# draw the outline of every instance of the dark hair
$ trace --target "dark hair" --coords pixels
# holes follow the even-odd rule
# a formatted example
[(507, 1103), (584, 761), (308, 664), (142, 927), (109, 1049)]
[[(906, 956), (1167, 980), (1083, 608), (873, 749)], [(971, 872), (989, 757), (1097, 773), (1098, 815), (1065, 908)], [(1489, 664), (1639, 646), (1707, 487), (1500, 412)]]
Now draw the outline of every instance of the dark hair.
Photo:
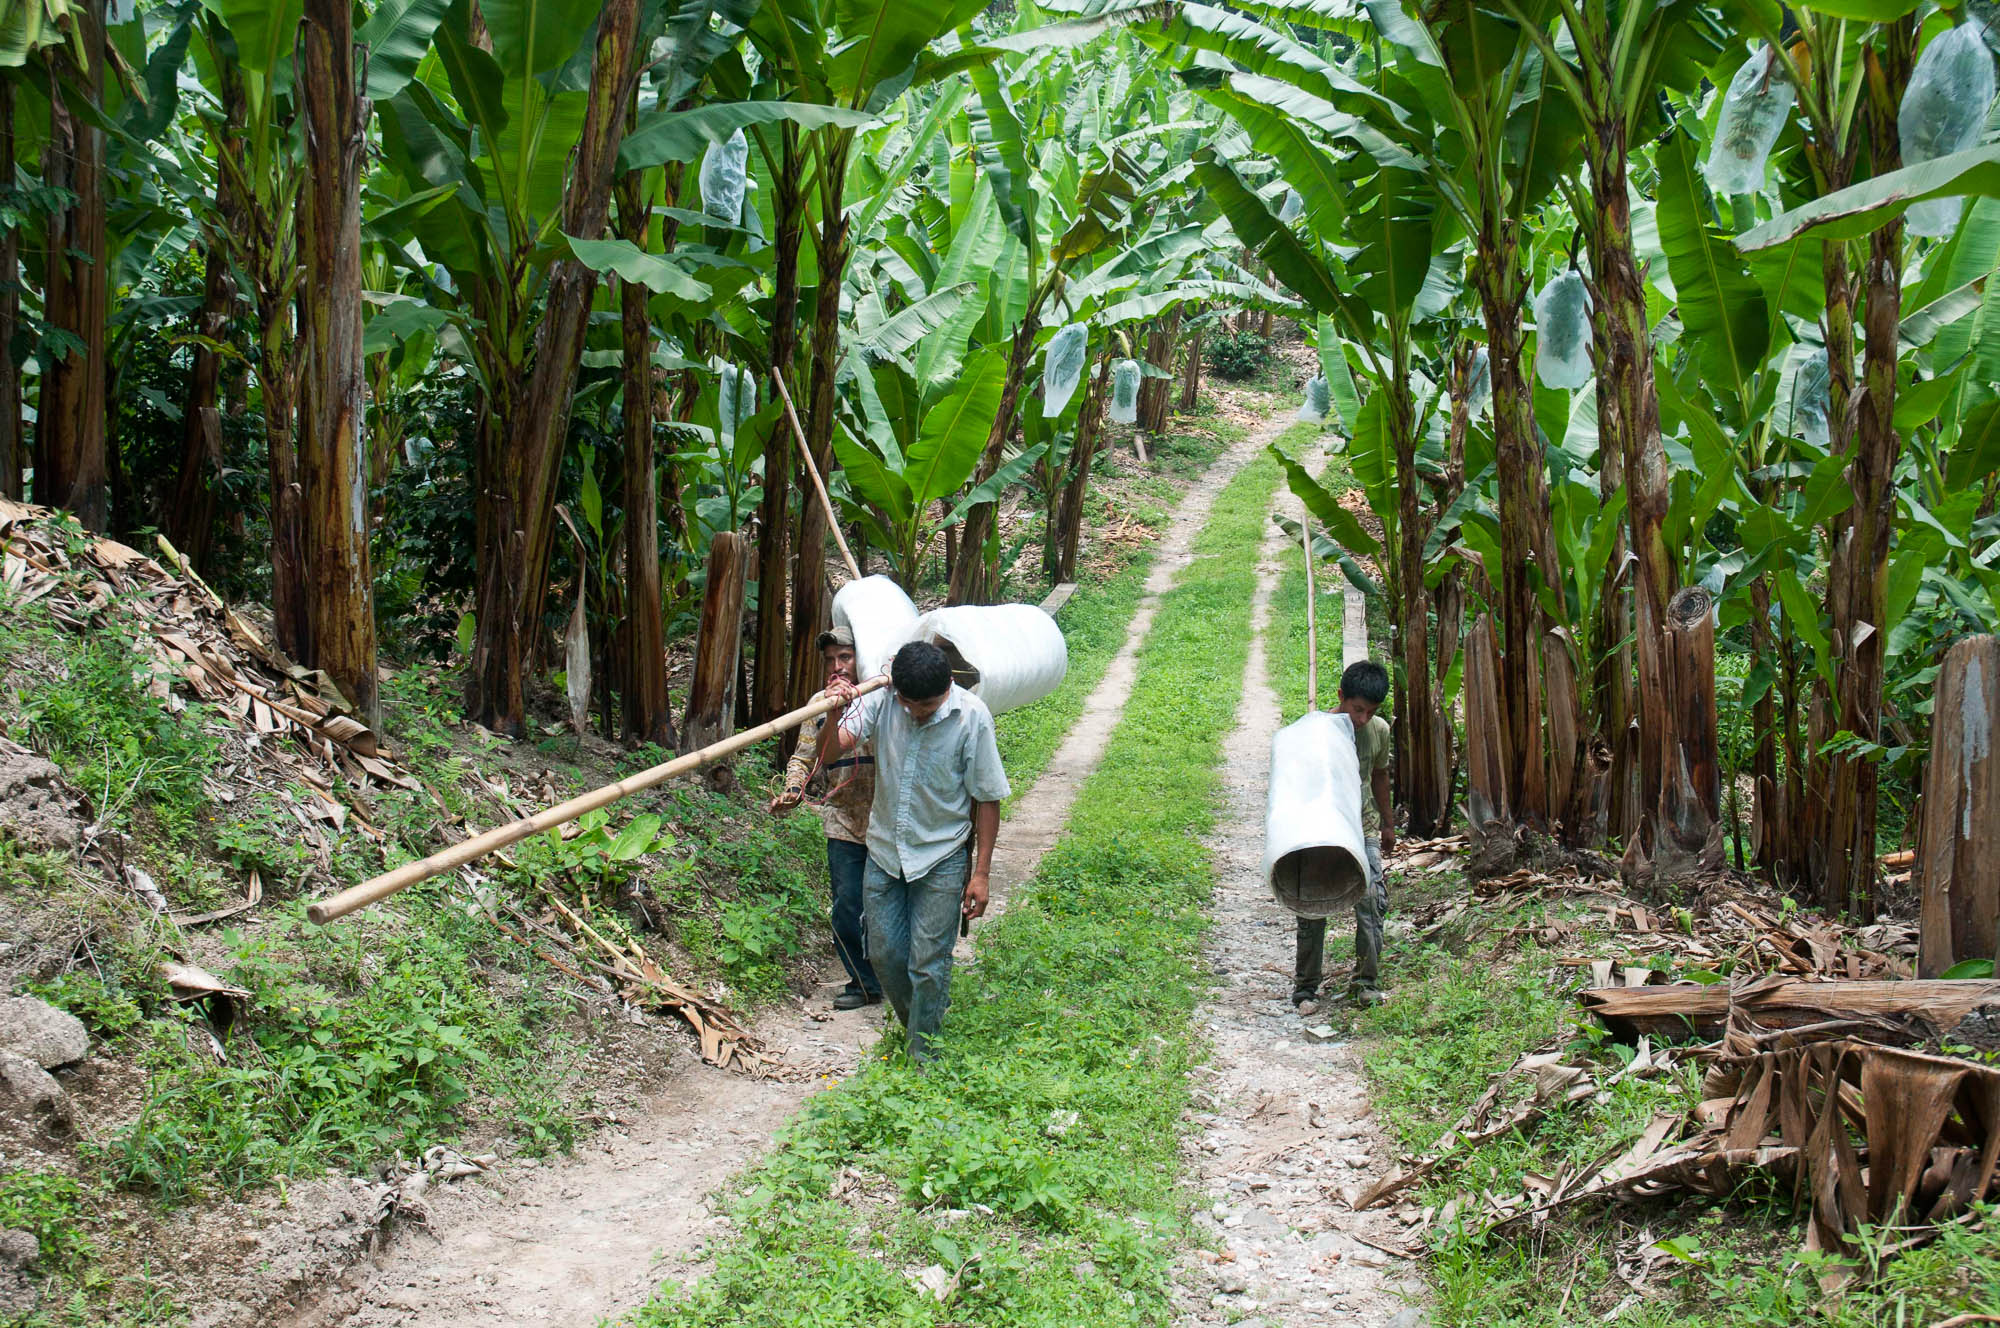
[(1386, 698), (1390, 687), (1390, 675), (1384, 666), (1372, 660), (1361, 660), (1347, 667), (1340, 678), (1339, 693), (1342, 699), (1354, 698), (1379, 707)]
[(947, 693), (952, 681), (951, 667), (945, 652), (934, 644), (924, 641), (913, 641), (902, 646), (893, 658), (890, 671), (893, 684), (899, 695), (910, 701), (927, 701)]

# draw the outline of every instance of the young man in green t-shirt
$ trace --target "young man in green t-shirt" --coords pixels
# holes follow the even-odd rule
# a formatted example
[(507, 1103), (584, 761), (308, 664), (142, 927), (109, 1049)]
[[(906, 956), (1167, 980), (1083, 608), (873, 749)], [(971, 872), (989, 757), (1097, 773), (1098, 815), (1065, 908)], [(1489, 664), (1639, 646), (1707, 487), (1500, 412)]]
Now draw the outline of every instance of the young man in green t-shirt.
[[(1365, 844), (1368, 862), (1368, 886), (1356, 905), (1355, 974), (1347, 995), (1359, 1004), (1378, 1004), (1385, 1000), (1378, 983), (1383, 919), (1387, 904), (1382, 858), (1394, 851), (1394, 822), (1389, 768), (1393, 735), (1387, 722), (1376, 713), (1388, 694), (1390, 679), (1385, 667), (1366, 659), (1349, 666), (1342, 674), (1337, 712), (1348, 715), (1352, 723), (1361, 778)], [(1301, 1014), (1317, 1014), (1323, 964), (1326, 918), (1298, 917), (1293, 1002)], [(1379, 820), (1379, 843), (1366, 832), (1371, 814)]]

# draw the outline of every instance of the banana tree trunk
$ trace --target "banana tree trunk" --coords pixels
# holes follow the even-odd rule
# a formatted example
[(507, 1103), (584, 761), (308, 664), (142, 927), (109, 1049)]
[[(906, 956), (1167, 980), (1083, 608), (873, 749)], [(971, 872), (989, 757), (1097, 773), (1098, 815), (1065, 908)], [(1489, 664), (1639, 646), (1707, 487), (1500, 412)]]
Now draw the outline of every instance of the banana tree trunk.
[[(1802, 821), (1791, 842), (1797, 856), (1790, 866), (1794, 880), (1810, 883), (1819, 891), (1822, 904), (1831, 900), (1823, 875), (1832, 838), (1830, 818), (1832, 800), (1830, 759), (1820, 754), (1832, 735), (1832, 698), (1815, 675), (1806, 706), (1802, 797), (1791, 804)], [(1848, 453), (1854, 446), (1855, 282), (1847, 240), (1823, 241), (1821, 259), (1824, 292), (1823, 339), (1828, 358), (1830, 451)], [(1853, 133), (1844, 149), (1808, 134), (1806, 156), (1822, 195), (1845, 188), (1852, 182), (1861, 134)], [(1851, 514), (1843, 512), (1827, 522), (1826, 542), (1834, 557), (1828, 580), (1828, 606), (1831, 611), (1844, 570), (1840, 555)], [(1815, 68), (1809, 81), (1822, 100), (1822, 115), (1837, 115), (1823, 89), (1836, 80), (1831, 70)]]
[[(812, 366), (805, 428), (810, 452), (823, 479), (831, 478), (835, 424), (836, 374), (841, 356), (839, 317), (840, 296), (851, 247), (842, 187), (847, 171), (849, 138), (840, 130), (829, 140), (822, 158), (821, 221), (814, 239), (819, 281), (814, 307), (811, 335)], [(821, 684), (822, 662), (816, 638), (830, 610), (825, 563), (830, 518), (812, 491), (804, 490), (792, 595), (794, 620), (791, 645), (789, 708), (805, 704)], [(797, 741), (796, 729), (781, 735), (780, 749), (788, 756)]]
[[(104, 191), (104, 132), (94, 124), (95, 110), (82, 115), (69, 106), (62, 72), (51, 65), (51, 131), (44, 158), (44, 181), (50, 188), (66, 190), (72, 200), (49, 217), (44, 301), (45, 319), (52, 329), (74, 339), (73, 349), (44, 365), (36, 429), (35, 498), (44, 505), (69, 509), (88, 530), (105, 531), (109, 517), (105, 337), (107, 301), (106, 201)], [(102, 102), (106, 0), (87, 0), (73, 15), (89, 63), (75, 73), (91, 102)]]
[[(986, 552), (994, 530), (996, 502), (974, 504), (965, 517), (959, 539), (959, 555), (951, 572), (947, 604), (989, 603), (997, 587), (997, 569)], [(988, 480), (999, 468), (1005, 443), (1012, 430), (1013, 421), (1039, 327), (1037, 307), (1030, 307), (1017, 328), (1011, 346), (1000, 407), (993, 424), (973, 482), (975, 486)]]
[(1057, 583), (1075, 580), (1082, 521), (1082, 508), (1101, 435), (1103, 418), (1112, 371), (1112, 356), (1108, 347), (1099, 354), (1095, 372), (1086, 388), (1085, 400), (1080, 408), (1076, 435), (1072, 450), (1069, 479), (1064, 486), (1055, 524), (1058, 552), (1050, 578)]
[[(19, 323), (19, 229), (8, 226), (0, 236), (0, 498), (19, 500), (23, 495), (24, 434), (20, 367), (14, 357), (13, 346)], [(0, 78), (0, 189), (11, 194), (16, 184), (14, 110), (14, 85), (12, 79)]]
[[(482, 543), (473, 658), (472, 717), (492, 730), (516, 737), (525, 735), (524, 683), (529, 649), (539, 636), (555, 529), (555, 492), (575, 384), (598, 274), (571, 257), (552, 264), (545, 310), (536, 334), (532, 367), (520, 396), (506, 412), (504, 430), (498, 430), (500, 455), (487, 455), (481, 482), (490, 492), (490, 514)], [(582, 139), (577, 144), (563, 206), (562, 231), (578, 239), (596, 239), (606, 227), (616, 159), (637, 67), (636, 35), (639, 0), (608, 0), (601, 10)]]
[[(1462, 638), (1465, 593), (1462, 566), (1456, 559), (1450, 561), (1430, 594), (1430, 613), (1436, 625), (1436, 645), (1431, 661), (1433, 694), (1439, 716), (1429, 753), (1417, 752), (1417, 759), (1427, 761), (1442, 799), (1435, 827), (1439, 834), (1449, 829), (1461, 756), (1452, 723), (1448, 691), (1449, 676), (1458, 657)], [(1451, 364), (1451, 412), (1447, 427), (1445, 461), (1441, 480), (1433, 483), (1432, 529), (1463, 493), (1465, 477), (1465, 449), (1470, 423), (1469, 397), (1473, 360), (1473, 346), (1462, 340), (1454, 349)]]
[(1399, 680), (1402, 690), (1397, 709), (1404, 759), (1397, 763), (1402, 800), (1412, 837), (1429, 838), (1441, 833), (1441, 820), (1448, 810), (1449, 792), (1442, 786), (1443, 770), (1436, 758), (1444, 719), (1438, 712), (1433, 691), (1428, 600), (1424, 583), (1423, 547), (1428, 531), (1422, 520), (1422, 486), (1416, 466), (1417, 446), (1414, 404), (1400, 362), (1391, 382), (1384, 386), (1387, 424), (1395, 456), (1398, 502), (1397, 545), (1389, 562), (1396, 643), (1400, 656)]
[(1185, 414), (1193, 413), (1198, 406), (1202, 377), (1203, 329), (1198, 323), (1191, 332), (1183, 354), (1178, 409)]
[[(1142, 380), (1137, 403), (1137, 423), (1140, 428), (1155, 434), (1163, 433), (1169, 421), (1169, 409), (1174, 384), (1171, 378), (1148, 378)], [(1145, 353), (1148, 365), (1170, 374), (1180, 319), (1180, 310), (1178, 305), (1164, 317), (1155, 321), (1148, 335)]]
[[(1894, 475), (1902, 444), (1894, 423), (1900, 326), (1903, 222), (1897, 216), (1870, 236), (1863, 304), (1865, 381), (1848, 475), (1855, 496), (1848, 527), (1836, 545), (1829, 597), (1837, 690), (1837, 729), (1869, 745), (1880, 742), (1884, 667), (1886, 582), (1896, 503)], [(1866, 919), (1875, 917), (1877, 876), (1875, 840), (1879, 767), (1873, 753), (1849, 749), (1829, 758), (1823, 903)], [(1884, 26), (1881, 47), (1869, 50), (1866, 121), (1876, 175), (1900, 168), (1897, 120), (1915, 50), (1915, 19), (1907, 15)]]
[(364, 390), (361, 282), (360, 181), (370, 103), (357, 92), (353, 54), (352, 5), (345, 0), (306, 0), (300, 43), (299, 76), (308, 169), (298, 219), (303, 280), (299, 290), (301, 467), (307, 518), (309, 650), (303, 662), (326, 671), (354, 705), (356, 715), (373, 728), (381, 722), (369, 533), (367, 455), (361, 440)]
[[(1754, 704), (1752, 715), (1754, 743), (1751, 766), (1753, 793), (1752, 828), (1753, 860), (1756, 871), (1774, 884), (1779, 884), (1778, 865), (1792, 861), (1789, 839), (1796, 832), (1780, 774), (1779, 758), (1780, 742), (1777, 696), (1779, 681), (1775, 677)], [(1772, 598), (1768, 578), (1760, 576), (1752, 583), (1751, 650), (1752, 660), (1775, 664), (1780, 659), (1772, 627)], [(1788, 711), (1783, 722), (1789, 727), (1790, 716)]]
[(1506, 738), (1507, 790), (1511, 814), (1528, 825), (1547, 830), (1550, 824), (1545, 747), (1542, 734), (1543, 687), (1539, 660), (1544, 618), (1529, 575), (1530, 567), (1556, 569), (1543, 448), (1534, 430), (1531, 398), (1522, 363), (1521, 318), (1526, 285), (1516, 220), (1499, 215), (1495, 203), (1487, 202), (1478, 235), (1475, 274), (1488, 340), (1499, 491), (1503, 659), (1497, 676)]
[[(674, 734), (668, 693), (660, 555), (659, 496), (654, 432), (653, 335), (646, 286), (621, 278), (619, 285), (623, 362), (623, 461), (625, 505), (624, 539), (626, 568), (623, 643), (622, 717), (624, 737), (635, 743), (671, 746)], [(627, 172), (618, 185), (618, 212), (621, 237), (644, 249), (648, 235), (650, 208), (642, 190), (641, 172)], [(628, 102), (628, 130), (635, 105)]]
[[(193, 347), (187, 396), (183, 406), (183, 443), (172, 510), (166, 514), (169, 533), (177, 547), (198, 568), (207, 568), (212, 546), (216, 496), (213, 485), (223, 465), (220, 399), (222, 357), (214, 347), (225, 343), (237, 289), (223, 241), (211, 235), (205, 242), (203, 299), (195, 321), (199, 339)], [(226, 185), (218, 184), (218, 210), (227, 225)]]
[[(1622, 839), (1638, 832), (1648, 841), (1667, 765), (1664, 614), (1676, 577), (1663, 532), (1671, 492), (1660, 426), (1644, 288), (1633, 249), (1627, 185), (1628, 154), (1622, 97), (1609, 96), (1611, 104), (1597, 109), (1586, 137), (1595, 216), (1589, 246), (1598, 289), (1594, 307), (1601, 484), (1607, 501), (1622, 486), (1627, 490), (1627, 522), (1614, 542), (1594, 633), (1599, 656), (1592, 685), (1596, 730), (1608, 744), (1611, 760), (1605, 818), (1607, 832)], [(1592, 43), (1601, 70), (1596, 86), (1611, 88), (1609, 34), (1599, 26)], [(1626, 733), (1637, 722), (1636, 762)], [(1635, 555), (1632, 579), (1626, 582), (1627, 548)]]
[[(791, 675), (786, 618), (791, 523), (790, 506), (795, 446), (781, 421), (766, 443), (756, 568), (757, 606), (754, 673), (747, 712), (752, 723), (765, 722), (786, 710)], [(774, 210), (776, 219), (774, 305), (770, 337), (770, 362), (793, 381), (797, 357), (799, 288), (798, 256), (805, 225), (803, 182), (805, 160), (796, 128), (781, 124), (781, 159), (774, 186)]]
[(277, 648), (294, 661), (306, 659), (310, 651), (310, 616), (307, 603), (308, 559), (304, 494), (297, 449), (297, 407), (300, 364), (299, 347), (292, 320), (292, 302), (266, 284), (260, 284), (257, 302), (260, 336), (258, 371), (268, 463), (273, 618)]

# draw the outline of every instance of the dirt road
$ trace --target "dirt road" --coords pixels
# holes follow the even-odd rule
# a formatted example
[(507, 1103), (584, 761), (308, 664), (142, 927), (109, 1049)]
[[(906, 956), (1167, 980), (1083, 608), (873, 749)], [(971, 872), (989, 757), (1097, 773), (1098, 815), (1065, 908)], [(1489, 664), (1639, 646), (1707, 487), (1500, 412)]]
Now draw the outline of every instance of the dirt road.
[[(769, 1014), (755, 1032), (794, 1067), (811, 1066), (813, 1074), (786, 1079), (751, 1080), (689, 1060), (631, 1118), (583, 1143), (572, 1156), (539, 1166), (525, 1159), (506, 1162), (491, 1176), (433, 1193), (427, 1228), (401, 1231), (384, 1252), (311, 1295), (282, 1322), (288, 1328), (436, 1328), (588, 1325), (642, 1302), (662, 1278), (680, 1270), (682, 1257), (727, 1225), (706, 1202), (712, 1193), (759, 1156), (812, 1092), (852, 1072), (880, 1032), (884, 1007), (817, 1018), (802, 1005)], [(1064, 826), (1077, 790), (1098, 763), (1131, 691), (1137, 655), (1164, 592), (1182, 567), (1218, 493), (1278, 430), (1273, 425), (1232, 446), (1185, 495), (1155, 554), (1155, 563), (1126, 640), (1050, 765), (1003, 826), (993, 874), (995, 906), (1003, 909), (1009, 888), (1028, 877)]]
[[(1197, 1132), (1189, 1141), (1190, 1167), (1212, 1206), (1197, 1218), (1221, 1245), (1221, 1256), (1204, 1249), (1189, 1258), (1183, 1277), (1185, 1325), (1247, 1322), (1306, 1328), (1336, 1315), (1359, 1328), (1411, 1328), (1423, 1319), (1404, 1295), (1419, 1285), (1407, 1262), (1384, 1250), (1399, 1248), (1403, 1225), (1388, 1214), (1354, 1214), (1339, 1195), (1375, 1176), (1390, 1153), (1369, 1111), (1359, 1057), (1319, 1019), (1301, 1018), (1290, 1005), (1294, 917), (1272, 900), (1262, 877), (1263, 825), (1271, 739), (1280, 725), (1279, 699), (1270, 685), (1266, 643), (1271, 630), (1271, 599), (1280, 574), (1300, 557), (1298, 548), (1273, 525), (1262, 550), (1251, 643), (1236, 728), (1225, 748), (1225, 779), (1231, 800), (1212, 843), (1218, 882), (1206, 948), (1218, 985), (1201, 1016), (1213, 1052), (1196, 1079)], [(1343, 630), (1341, 616), (1320, 612), (1320, 631)], [(1281, 489), (1278, 510), (1300, 517), (1297, 500)], [(1330, 703), (1333, 679), (1321, 683), (1322, 705)]]

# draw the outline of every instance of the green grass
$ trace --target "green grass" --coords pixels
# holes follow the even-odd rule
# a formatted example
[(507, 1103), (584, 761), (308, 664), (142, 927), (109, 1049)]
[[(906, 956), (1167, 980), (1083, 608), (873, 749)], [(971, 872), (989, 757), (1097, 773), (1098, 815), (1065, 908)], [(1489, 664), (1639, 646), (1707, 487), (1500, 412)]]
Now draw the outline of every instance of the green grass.
[[(1202, 988), (1198, 947), (1212, 874), (1199, 837), (1211, 827), (1219, 790), (1215, 769), (1247, 650), (1255, 548), (1278, 469), (1260, 458), (1226, 488), (1195, 548), (1199, 556), (1166, 598), (1143, 650), (1133, 693), (1103, 763), (1080, 792), (1068, 833), (981, 941), (978, 962), (958, 975), (937, 1062), (923, 1075), (894, 1053), (812, 1101), (770, 1157), (740, 1184), (734, 1235), (714, 1251), (714, 1272), (689, 1289), (669, 1285), (630, 1322), (650, 1328), (738, 1325), (928, 1324), (1043, 1325), (1160, 1323), (1169, 1315), (1172, 1253), (1187, 1234), (1178, 1152), (1187, 1073), (1197, 1053), (1191, 1018)], [(933, 1264), (951, 1281), (941, 1300), (910, 1277)]]

